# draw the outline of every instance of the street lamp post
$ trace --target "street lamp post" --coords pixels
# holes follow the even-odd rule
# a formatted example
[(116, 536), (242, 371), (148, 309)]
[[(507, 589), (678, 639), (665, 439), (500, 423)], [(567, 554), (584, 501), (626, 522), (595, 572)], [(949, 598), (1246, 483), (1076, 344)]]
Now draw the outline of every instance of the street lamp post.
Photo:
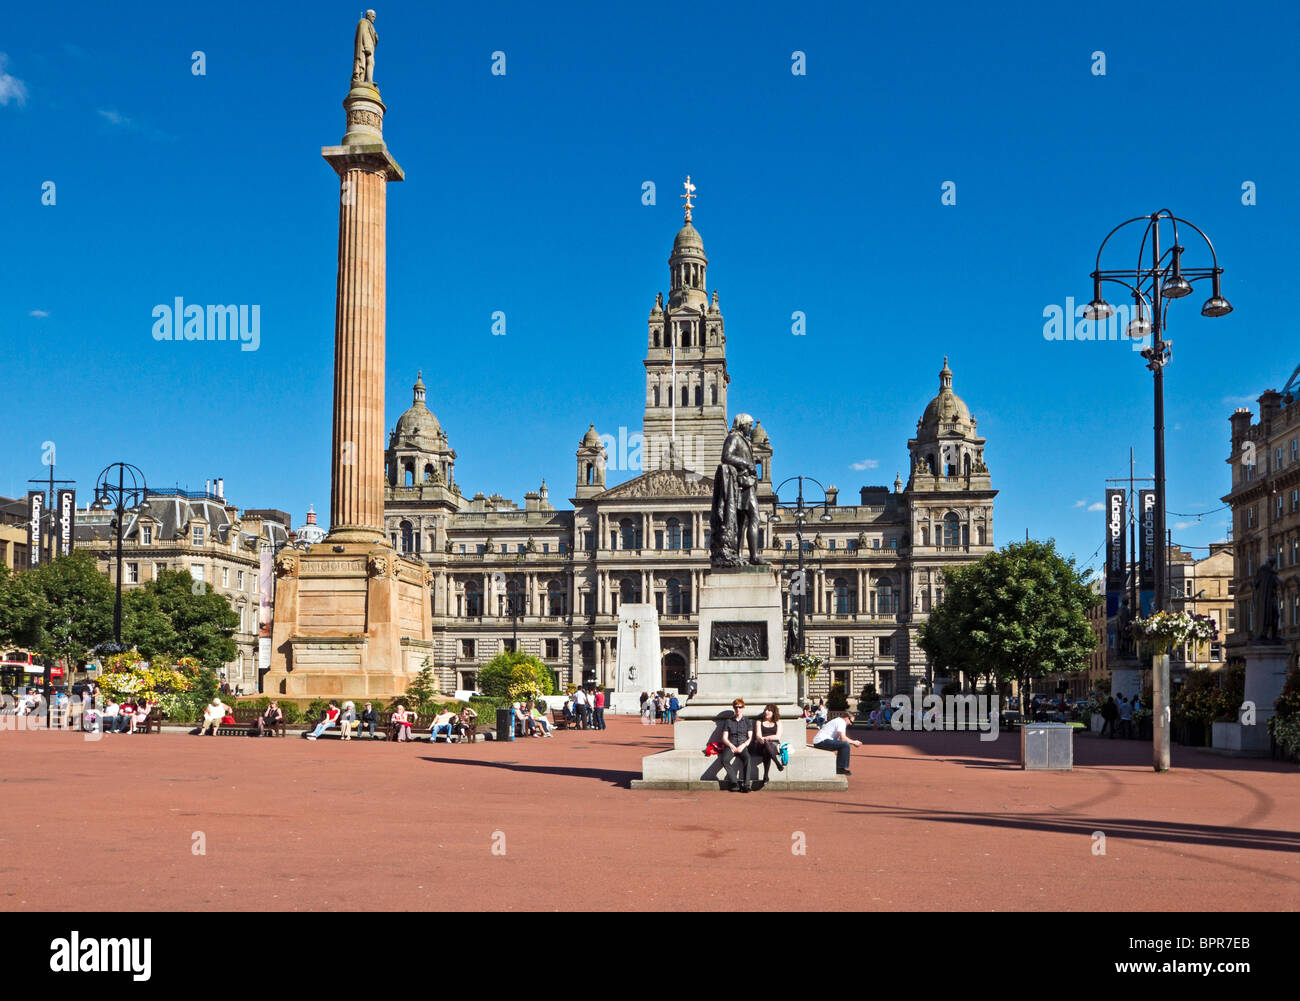
[(769, 518), (769, 523), (780, 523), (783, 519), (780, 513), (779, 490), (793, 479), (798, 482), (798, 492), (795, 505), (784, 507), (788, 514), (793, 517), (798, 561), (795, 579), (791, 581), (790, 594), (792, 600), (797, 598), (797, 653), (805, 652), (805, 606), (808, 589), (804, 563), (803, 530), (804, 522), (811, 516), (812, 510), (805, 506), (803, 483), (805, 479), (819, 487), (823, 494), (821, 521), (831, 522), (828, 497), (825, 487), (813, 478), (800, 475), (790, 477), (778, 484), (773, 493), (772, 512)]
[[(1093, 300), (1085, 307), (1084, 318), (1099, 322), (1114, 316), (1114, 309), (1102, 296), (1102, 283), (1111, 282), (1127, 287), (1134, 301), (1136, 315), (1127, 326), (1126, 335), (1137, 340), (1150, 338), (1149, 346), (1141, 352), (1153, 374), (1155, 498), (1153, 552), (1155, 587), (1153, 612), (1168, 608), (1168, 570), (1166, 566), (1166, 480), (1164, 426), (1164, 367), (1170, 362), (1172, 342), (1164, 339), (1169, 302), (1191, 294), (1193, 282), (1209, 279), (1212, 283), (1212, 293), (1201, 308), (1203, 317), (1223, 317), (1234, 309), (1221, 293), (1221, 272), (1212, 243), (1200, 228), (1165, 209), (1127, 220), (1110, 231), (1099, 247), (1093, 273)], [(1164, 653), (1153, 658), (1153, 767), (1158, 771), (1169, 770), (1169, 655)], [(1120, 230), (1137, 222), (1145, 225), (1135, 268), (1103, 271), (1100, 260), (1109, 240)], [(1212, 264), (1209, 268), (1183, 268), (1178, 228), (1180, 224), (1197, 232), (1209, 250)], [(1172, 230), (1172, 243), (1166, 251), (1161, 250), (1161, 229), (1167, 225)], [(1149, 266), (1142, 263), (1148, 242), (1151, 248)]]
[(137, 467), (129, 463), (117, 462), (109, 465), (99, 474), (95, 492), (94, 506), (102, 509), (112, 504), (114, 517), (110, 524), (115, 533), (116, 587), (114, 613), (114, 643), (121, 652), (122, 584), (122, 573), (123, 561), (122, 542), (125, 514), (130, 510), (140, 507), (145, 501), (148, 489), (143, 472)]

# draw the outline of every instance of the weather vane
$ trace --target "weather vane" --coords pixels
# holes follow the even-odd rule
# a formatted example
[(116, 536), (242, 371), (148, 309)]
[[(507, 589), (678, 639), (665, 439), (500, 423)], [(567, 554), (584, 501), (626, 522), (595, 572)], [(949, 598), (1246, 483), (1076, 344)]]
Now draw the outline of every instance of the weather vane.
[(691, 200), (696, 190), (696, 186), (691, 181), (690, 176), (688, 174), (684, 183), (685, 194), (680, 197), (684, 200), (685, 216), (685, 222), (691, 222), (693, 205)]

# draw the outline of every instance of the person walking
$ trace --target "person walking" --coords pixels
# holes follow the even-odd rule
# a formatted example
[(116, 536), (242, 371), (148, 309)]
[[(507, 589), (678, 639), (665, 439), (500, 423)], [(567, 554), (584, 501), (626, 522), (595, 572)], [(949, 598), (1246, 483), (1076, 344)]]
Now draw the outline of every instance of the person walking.
[(670, 724), (675, 724), (677, 714), (680, 709), (680, 703), (677, 695), (674, 691), (669, 698), (666, 712), (667, 714), (667, 722)]
[(584, 688), (580, 687), (574, 693), (573, 698), (574, 704), (575, 724), (578, 729), (589, 729), (590, 722), (588, 714), (588, 698)]
[(1116, 727), (1116, 722), (1119, 716), (1119, 710), (1114, 696), (1108, 696), (1100, 711), (1103, 721), (1103, 726), (1098, 736), (1105, 736), (1108, 728), (1110, 732), (1110, 738), (1114, 739)]
[(813, 746), (819, 749), (836, 752), (837, 758), (837, 774), (850, 775), (849, 763), (852, 746), (861, 746), (861, 742), (848, 737), (847, 728), (853, 714), (849, 711), (844, 711), (821, 727), (814, 739)]
[(723, 750), (721, 756), (721, 763), (728, 776), (730, 787), (743, 793), (750, 793), (749, 773), (753, 732), (750, 721), (744, 714), (745, 702), (740, 698), (736, 698), (732, 703), (733, 715), (724, 720), (722, 726), (722, 738)]
[(781, 760), (780, 750), (782, 742), (783, 730), (778, 707), (774, 704), (767, 704), (757, 721), (757, 731), (755, 737), (755, 747), (763, 766), (762, 787), (766, 787), (770, 779), (771, 766), (775, 763), (779, 771), (783, 771), (785, 767)]
[(1119, 708), (1120, 716), (1120, 727), (1125, 738), (1132, 739), (1133, 735), (1132, 717), (1133, 715), (1133, 702), (1121, 695)]

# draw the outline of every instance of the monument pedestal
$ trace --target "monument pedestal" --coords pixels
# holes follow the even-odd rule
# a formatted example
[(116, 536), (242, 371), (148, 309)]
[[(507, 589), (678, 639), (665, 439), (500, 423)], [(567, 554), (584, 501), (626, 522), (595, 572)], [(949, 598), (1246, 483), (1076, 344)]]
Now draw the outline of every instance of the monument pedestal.
[(263, 683), (265, 693), (300, 699), (327, 698), (386, 699), (405, 692), (407, 685), (433, 650), (426, 567), (374, 542), (330, 544), (328, 539), (307, 553), (285, 552), (276, 561), (277, 586), (272, 644), (273, 664)]
[(639, 714), (641, 710), (640, 696), (643, 691), (652, 694), (661, 688), (662, 658), (656, 605), (644, 603), (625, 603), (619, 605), (619, 619), (617, 637), (617, 661), (615, 685), (607, 711), (616, 714)]
[[(721, 721), (732, 714), (731, 703), (738, 697), (745, 701), (747, 717), (757, 720), (767, 703), (776, 704), (783, 721), (782, 742), (789, 744), (789, 763), (784, 771), (771, 770), (771, 788), (795, 790), (846, 790), (847, 777), (836, 774), (836, 755), (807, 747), (807, 730), (796, 702), (796, 674), (784, 661), (780, 592), (775, 572), (769, 565), (714, 569), (706, 573), (699, 595), (698, 694), (680, 711), (674, 729), (674, 750), (644, 757), (642, 779), (631, 782), (634, 789), (721, 789), (728, 779), (719, 757), (704, 755), (705, 745), (719, 739)], [(750, 781), (762, 775), (756, 759), (751, 762)]]
[(1140, 663), (1135, 657), (1120, 655), (1117, 659), (1113, 660), (1111, 666), (1111, 694), (1118, 700), (1118, 696), (1122, 694), (1130, 702), (1137, 696), (1141, 696), (1142, 684), (1142, 671)]
[(1256, 757), (1268, 757), (1270, 752), (1270, 739), (1266, 722), (1276, 714), (1274, 703), (1281, 693), (1286, 678), (1289, 649), (1285, 644), (1250, 643), (1244, 653), (1246, 664), (1245, 673), (1244, 702), (1253, 704), (1255, 716), (1252, 724), (1237, 722), (1213, 722), (1212, 745), (1214, 750), (1233, 756)]

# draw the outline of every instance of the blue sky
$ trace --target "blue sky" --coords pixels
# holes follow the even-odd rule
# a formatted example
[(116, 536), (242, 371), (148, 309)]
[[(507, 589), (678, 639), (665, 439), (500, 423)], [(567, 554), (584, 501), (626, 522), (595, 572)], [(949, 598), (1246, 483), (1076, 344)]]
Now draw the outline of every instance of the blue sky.
[[(977, 416), (996, 488), (995, 542), (1049, 536), (1086, 563), (1101, 543), (1103, 478), (1151, 467), (1151, 375), (1127, 343), (1046, 341), (1043, 309), (1088, 300), (1096, 245), (1120, 220), (1168, 206), (1214, 239), (1233, 315), (1201, 319), (1202, 285), (1170, 313), (1174, 356), (1167, 373), (1170, 512), (1210, 511), (1228, 488), (1228, 414), (1284, 381), (1300, 359), (1294, 329), (1297, 144), (1285, 111), (1295, 102), (1296, 7), (1276, 3), (1238, 14), (1210, 4), (1180, 4), (1174, 17), (1124, 4), (1053, 6), (795, 4), (384, 4), (378, 7), (376, 77), (388, 106), (384, 135), (408, 179), (389, 188), (387, 424), (406, 408), (417, 368), (457, 454), (461, 488), (521, 498), (544, 477), (562, 505), (575, 479), (573, 451), (590, 421), (604, 432), (640, 428), (647, 313), (666, 277), (685, 173), (699, 186), (696, 215), (727, 324), (731, 408), (756, 414), (772, 436), (776, 477), (802, 472), (838, 486), (847, 502), (862, 484), (891, 483), (948, 354), (957, 388)], [(121, 458), (143, 467), (152, 484), (197, 487), (218, 474), (239, 506), (327, 511), (338, 182), (318, 150), (340, 140), (357, 4), (104, 5), (50, 0), (0, 41), (0, 196), (3, 212), (1, 323), (10, 403), (0, 448), (0, 493), (18, 497), (40, 475), (42, 442), (56, 442), (59, 477), (75, 478), (84, 501), (101, 467)], [(151, 309), (180, 296), (190, 303), (260, 304), (261, 347), (153, 341)], [(1201, 547), (1225, 534), (1225, 511), (1199, 521), (1171, 513), (1176, 541)], [(1125, 267), (1136, 254), (1136, 234), (1108, 264)], [(507, 336), (491, 336), (495, 310), (507, 313)], [(807, 335), (791, 335), (793, 311), (807, 314)], [(657, 205), (640, 204), (645, 180), (657, 183)], [(957, 205), (941, 205), (943, 182), (956, 183)], [(793, 51), (806, 53), (806, 76), (791, 74)], [(506, 53), (506, 75), (491, 75), (493, 51)], [(205, 53), (206, 76), (191, 74), (193, 51)], [(1242, 205), (1244, 182), (1256, 184), (1257, 205)], [(45, 181), (55, 182), (55, 205), (41, 205)], [(1187, 240), (1189, 265), (1206, 258)]]

